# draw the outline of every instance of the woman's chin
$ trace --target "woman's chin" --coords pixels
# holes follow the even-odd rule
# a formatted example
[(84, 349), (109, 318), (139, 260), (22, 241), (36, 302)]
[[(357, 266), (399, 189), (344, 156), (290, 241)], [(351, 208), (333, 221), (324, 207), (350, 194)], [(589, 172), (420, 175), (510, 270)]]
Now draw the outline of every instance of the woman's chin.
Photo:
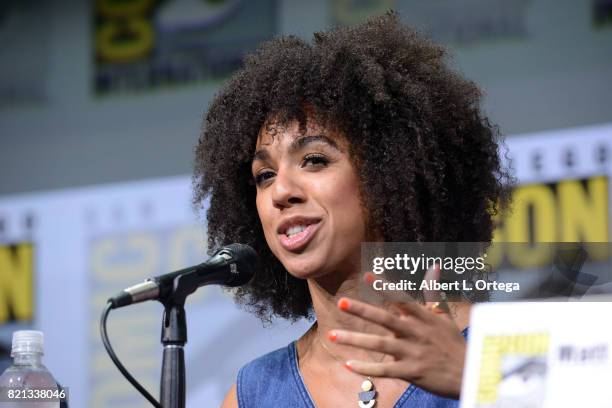
[(294, 261), (283, 263), (286, 269), (290, 274), (296, 278), (301, 279), (307, 279), (316, 278), (321, 276), (325, 274), (325, 265), (319, 262), (305, 260), (297, 262), (294, 259)]
[(302, 267), (298, 268), (290, 267), (291, 268), (286, 268), (289, 273), (290, 274), (294, 277), (300, 279), (308, 279), (315, 278), (319, 276), (320, 276), (319, 270), (315, 268), (306, 268)]

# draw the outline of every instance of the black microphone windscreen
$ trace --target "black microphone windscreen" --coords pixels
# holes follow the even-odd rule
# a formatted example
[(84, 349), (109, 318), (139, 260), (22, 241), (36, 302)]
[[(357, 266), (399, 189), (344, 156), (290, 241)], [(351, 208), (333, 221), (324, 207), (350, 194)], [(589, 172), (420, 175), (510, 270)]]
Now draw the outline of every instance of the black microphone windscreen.
[(232, 287), (242, 286), (251, 280), (255, 272), (258, 262), (258, 256), (254, 249), (250, 246), (245, 244), (234, 243), (224, 247), (226, 249), (230, 250), (235, 261), (236, 261), (238, 272), (225, 286)]

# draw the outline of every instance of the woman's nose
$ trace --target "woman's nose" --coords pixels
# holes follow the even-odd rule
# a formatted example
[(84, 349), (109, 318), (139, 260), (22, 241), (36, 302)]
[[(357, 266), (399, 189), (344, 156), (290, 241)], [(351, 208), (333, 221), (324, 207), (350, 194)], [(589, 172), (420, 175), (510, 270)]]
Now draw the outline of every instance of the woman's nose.
[(304, 191), (298, 179), (288, 171), (279, 171), (275, 177), (272, 187), (272, 200), (275, 207), (279, 209), (287, 208), (305, 201), (305, 196)]

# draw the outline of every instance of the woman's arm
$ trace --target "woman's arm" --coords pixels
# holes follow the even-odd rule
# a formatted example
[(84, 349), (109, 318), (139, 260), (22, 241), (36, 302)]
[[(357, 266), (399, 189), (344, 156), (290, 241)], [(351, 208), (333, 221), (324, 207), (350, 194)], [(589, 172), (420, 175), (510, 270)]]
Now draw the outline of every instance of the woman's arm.
[(233, 384), (231, 388), (226, 395), (226, 396), (220, 408), (238, 408), (237, 394), (236, 389), (236, 384)]

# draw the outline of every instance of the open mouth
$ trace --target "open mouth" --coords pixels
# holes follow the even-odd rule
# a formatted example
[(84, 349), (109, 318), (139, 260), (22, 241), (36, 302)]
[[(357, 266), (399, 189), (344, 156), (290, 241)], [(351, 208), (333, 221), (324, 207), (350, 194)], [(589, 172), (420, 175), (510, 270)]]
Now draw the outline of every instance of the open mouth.
[(320, 224), (320, 219), (295, 219), (283, 224), (279, 229), (278, 234), (282, 247), (289, 251), (298, 251), (304, 248), (311, 240), (318, 229)]

